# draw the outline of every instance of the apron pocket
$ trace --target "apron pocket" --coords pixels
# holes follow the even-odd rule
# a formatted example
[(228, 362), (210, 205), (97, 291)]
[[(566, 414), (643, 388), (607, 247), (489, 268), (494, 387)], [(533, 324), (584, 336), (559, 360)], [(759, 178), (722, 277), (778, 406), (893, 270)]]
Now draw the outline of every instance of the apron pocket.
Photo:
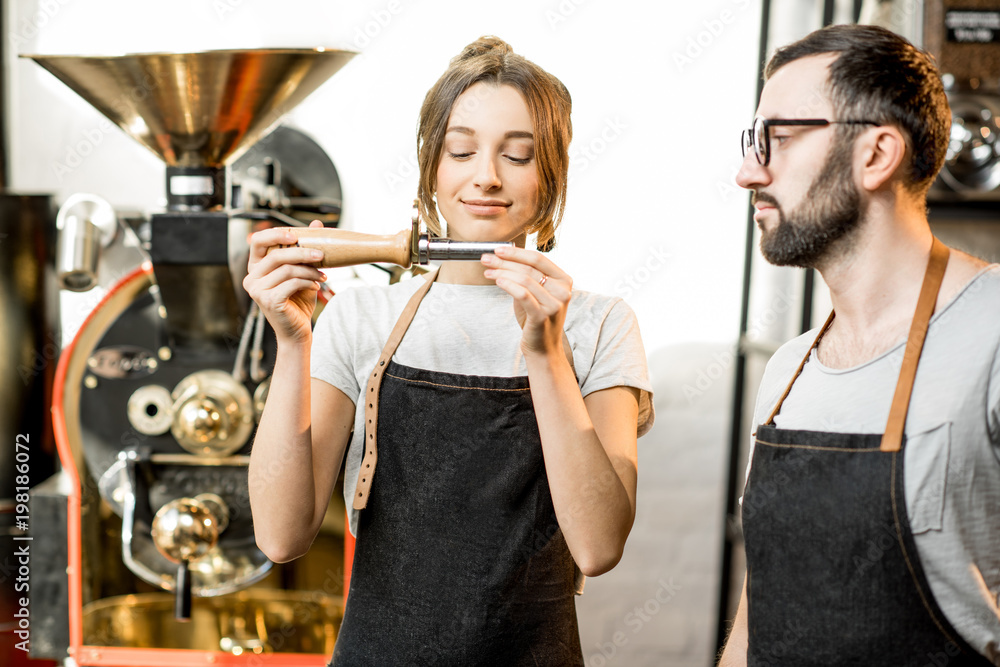
[(905, 447), (905, 487), (906, 505), (912, 533), (917, 534), (935, 530), (941, 530), (942, 526), (950, 448), (950, 422), (946, 422), (938, 426), (914, 435), (907, 435)]

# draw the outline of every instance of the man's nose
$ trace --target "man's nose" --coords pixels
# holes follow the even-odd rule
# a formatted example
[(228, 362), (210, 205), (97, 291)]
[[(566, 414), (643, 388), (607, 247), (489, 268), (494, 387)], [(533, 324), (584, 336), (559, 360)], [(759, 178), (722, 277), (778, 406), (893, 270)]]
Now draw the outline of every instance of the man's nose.
[(738, 185), (746, 189), (754, 189), (758, 187), (769, 185), (771, 182), (771, 178), (769, 169), (760, 164), (753, 151), (748, 151), (744, 158), (735, 180)]

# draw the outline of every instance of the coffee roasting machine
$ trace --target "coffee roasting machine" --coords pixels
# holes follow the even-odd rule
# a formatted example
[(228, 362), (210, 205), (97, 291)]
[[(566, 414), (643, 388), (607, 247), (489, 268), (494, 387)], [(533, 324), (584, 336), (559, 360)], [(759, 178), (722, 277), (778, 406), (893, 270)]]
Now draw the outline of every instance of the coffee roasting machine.
[(108, 289), (59, 358), (53, 393), (53, 418), (61, 471), (32, 490), (32, 657), (70, 659), (76, 665), (324, 665), (332, 650), (343, 607), (343, 506), (332, 507), (311, 554), (291, 565), (275, 567), (255, 545), (248, 498), (247, 469), (252, 432), (266, 398), (274, 345), (273, 334), (242, 288), (250, 233), (264, 224), (304, 225), (315, 217), (335, 228), (341, 206), (339, 181), (331, 160), (306, 135), (283, 126), (265, 138), (272, 125), (351, 60), (352, 52), (323, 49), (262, 49), (106, 57), (30, 56), (166, 163), (167, 210), (144, 218), (122, 216), (97, 195), (71, 195), (59, 209), (56, 269), (63, 290), (85, 291), (102, 282)]

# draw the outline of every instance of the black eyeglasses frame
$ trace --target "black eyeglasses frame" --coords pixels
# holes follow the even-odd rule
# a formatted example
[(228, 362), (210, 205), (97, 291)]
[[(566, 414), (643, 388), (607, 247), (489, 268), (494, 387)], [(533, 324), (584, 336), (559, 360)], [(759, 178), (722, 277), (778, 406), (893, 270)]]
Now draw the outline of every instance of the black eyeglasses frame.
[[(868, 120), (838, 120), (816, 119), (766, 119), (758, 117), (754, 121), (750, 129), (743, 130), (741, 136), (743, 157), (745, 158), (749, 149), (753, 148), (758, 163), (764, 167), (768, 166), (770, 159), (770, 128), (777, 126), (814, 126), (819, 127), (837, 124), (860, 125), (869, 125), (878, 126), (882, 123)], [(757, 138), (758, 126), (763, 140), (763, 150)]]

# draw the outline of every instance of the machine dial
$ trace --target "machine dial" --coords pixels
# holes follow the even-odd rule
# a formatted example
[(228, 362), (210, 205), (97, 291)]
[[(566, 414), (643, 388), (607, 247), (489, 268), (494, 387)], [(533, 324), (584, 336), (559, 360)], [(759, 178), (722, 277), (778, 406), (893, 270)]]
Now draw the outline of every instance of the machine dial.
[(158, 385), (146, 385), (136, 390), (129, 399), (127, 405), (127, 413), (130, 424), (140, 433), (151, 436), (164, 434), (170, 429), (173, 419), (173, 402), (170, 391), (165, 387)]
[(253, 401), (247, 389), (229, 374), (219, 370), (207, 370), (193, 373), (182, 380), (173, 391), (173, 414), (171, 432), (183, 448), (195, 455), (208, 456), (228, 456), (243, 447), (252, 431), (254, 420)]

